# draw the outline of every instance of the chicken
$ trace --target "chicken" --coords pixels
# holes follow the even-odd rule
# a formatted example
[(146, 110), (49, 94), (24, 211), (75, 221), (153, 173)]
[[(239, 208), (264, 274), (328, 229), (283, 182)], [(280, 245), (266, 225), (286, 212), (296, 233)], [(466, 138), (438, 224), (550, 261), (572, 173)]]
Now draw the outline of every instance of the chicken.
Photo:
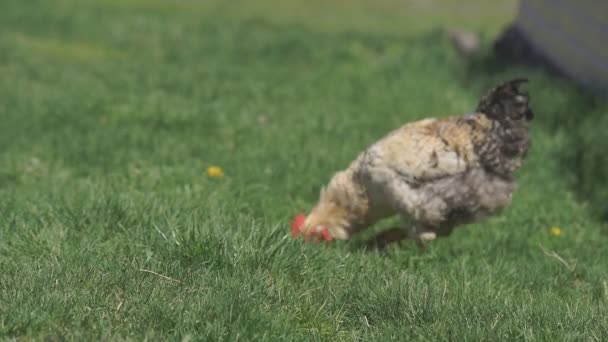
[(336, 173), (321, 193), (318, 202), (307, 216), (301, 214), (291, 223), (294, 236), (302, 234), (307, 239), (346, 240), (382, 219), (397, 215), (402, 218), (402, 225), (380, 234), (375, 241), (382, 244), (407, 238), (415, 240), (423, 252), (426, 241), (450, 235), (455, 227), (479, 221), (498, 212), (510, 204), (516, 187), (514, 172), (520, 168), (530, 146), (528, 127), (534, 115), (529, 106), (530, 96), (519, 89), (526, 79), (516, 79), (496, 86), (481, 99), (474, 113), (440, 119), (426, 119), (404, 125), (370, 146), (353, 161), (347, 169)]

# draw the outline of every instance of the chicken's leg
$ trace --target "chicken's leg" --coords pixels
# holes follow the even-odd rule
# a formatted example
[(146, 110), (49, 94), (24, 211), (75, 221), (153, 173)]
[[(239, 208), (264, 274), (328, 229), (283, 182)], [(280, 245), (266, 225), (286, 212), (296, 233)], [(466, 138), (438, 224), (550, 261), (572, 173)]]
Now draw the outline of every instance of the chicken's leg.
[(382, 249), (393, 243), (399, 242), (405, 239), (409, 238), (409, 234), (404, 228), (400, 227), (393, 227), (388, 229), (381, 232), (370, 239), (366, 243), (367, 246)]
[(423, 254), (426, 249), (425, 241), (436, 240), (437, 234), (431, 231), (425, 231), (418, 234), (415, 229), (407, 229), (400, 227), (392, 227), (378, 234), (366, 242), (368, 246), (381, 249), (385, 248), (392, 243), (399, 243), (406, 239), (414, 240), (419, 249), (419, 253)]

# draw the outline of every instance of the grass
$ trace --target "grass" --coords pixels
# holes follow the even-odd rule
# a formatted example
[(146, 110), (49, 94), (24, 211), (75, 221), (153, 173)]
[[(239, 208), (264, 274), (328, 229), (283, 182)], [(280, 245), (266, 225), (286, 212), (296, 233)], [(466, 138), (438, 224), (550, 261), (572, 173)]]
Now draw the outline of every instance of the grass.
[[(0, 264), (0, 336), (4, 338), (66, 340), (100, 339), (289, 340), (602, 340), (608, 337), (608, 237), (604, 226), (569, 186), (574, 175), (560, 157), (572, 142), (568, 129), (559, 125), (560, 119), (587, 104), (585, 94), (542, 71), (460, 59), (435, 29), (439, 23), (471, 25), (491, 38), (513, 13), (487, 7), (483, 18), (465, 12), (451, 17), (455, 1), (442, 11), (399, 9), (398, 2), (384, 1), (362, 8), (337, 1), (271, 6), (269, 1), (243, 2), (231, 7), (220, 2), (106, 1), (6, 1), (0, 13)], [(369, 143), (408, 120), (467, 112), (493, 82), (524, 74), (533, 80), (530, 87), (538, 118), (533, 129), (534, 147), (519, 176), (520, 186), (511, 208), (491, 220), (459, 230), (448, 239), (435, 241), (421, 257), (411, 245), (382, 252), (361, 250), (356, 241), (325, 248), (290, 239), (288, 219), (313, 205), (320, 187)], [(214, 164), (224, 169), (225, 177), (209, 178), (206, 169)], [(560, 237), (548, 234), (553, 225), (563, 229)], [(604, 113), (608, 107), (601, 102), (593, 110)], [(398, 14), (417, 20), (406, 23)]]

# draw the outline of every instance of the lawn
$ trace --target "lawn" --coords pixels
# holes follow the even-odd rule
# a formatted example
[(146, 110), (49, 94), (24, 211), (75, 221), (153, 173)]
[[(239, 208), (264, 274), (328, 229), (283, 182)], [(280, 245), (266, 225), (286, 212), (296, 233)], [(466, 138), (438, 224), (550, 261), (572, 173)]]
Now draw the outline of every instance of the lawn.
[[(513, 0), (494, 8), (483, 1), (447, 1), (440, 7), (430, 1), (257, 1), (65, 0), (3, 0), (0, 21), (0, 337), (41, 340), (273, 340), (280, 341), (485, 340), (600, 341), (608, 338), (608, 237), (606, 227), (574, 187), (576, 173), (563, 155), (576, 143), (562, 118), (608, 111), (608, 104), (594, 101), (572, 85), (541, 70), (497, 64), (484, 55), (465, 61), (454, 52), (441, 30), (452, 25), (481, 31), (485, 48), (514, 14)], [(425, 117), (465, 113), (473, 109), (479, 97), (497, 81), (526, 75), (537, 118), (533, 127), (533, 148), (519, 176), (520, 188), (510, 209), (490, 220), (458, 230), (449, 238), (433, 242), (422, 256), (410, 243), (383, 251), (363, 250), (360, 243), (371, 231), (352, 242), (339, 242), (327, 247), (295, 241), (289, 236), (289, 221), (297, 212), (309, 210), (332, 173), (344, 167), (368, 144), (404, 122)], [(209, 177), (207, 168), (219, 165), (224, 176)], [(385, 221), (371, 230), (377, 231), (391, 223)], [(552, 226), (562, 229), (559, 235), (551, 234)]]

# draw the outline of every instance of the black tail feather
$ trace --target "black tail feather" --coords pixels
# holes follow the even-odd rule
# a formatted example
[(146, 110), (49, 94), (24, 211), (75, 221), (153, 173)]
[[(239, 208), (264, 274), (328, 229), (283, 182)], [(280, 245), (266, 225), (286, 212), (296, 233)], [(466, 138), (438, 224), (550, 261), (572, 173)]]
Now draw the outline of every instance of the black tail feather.
[(482, 98), (478, 104), (477, 111), (485, 114), (492, 119), (501, 121), (506, 120), (518, 120), (525, 119), (529, 121), (533, 119), (534, 114), (529, 107), (530, 97), (527, 93), (521, 92), (519, 88), (523, 83), (527, 83), (529, 79), (519, 78), (501, 84), (489, 91), (487, 95)]

